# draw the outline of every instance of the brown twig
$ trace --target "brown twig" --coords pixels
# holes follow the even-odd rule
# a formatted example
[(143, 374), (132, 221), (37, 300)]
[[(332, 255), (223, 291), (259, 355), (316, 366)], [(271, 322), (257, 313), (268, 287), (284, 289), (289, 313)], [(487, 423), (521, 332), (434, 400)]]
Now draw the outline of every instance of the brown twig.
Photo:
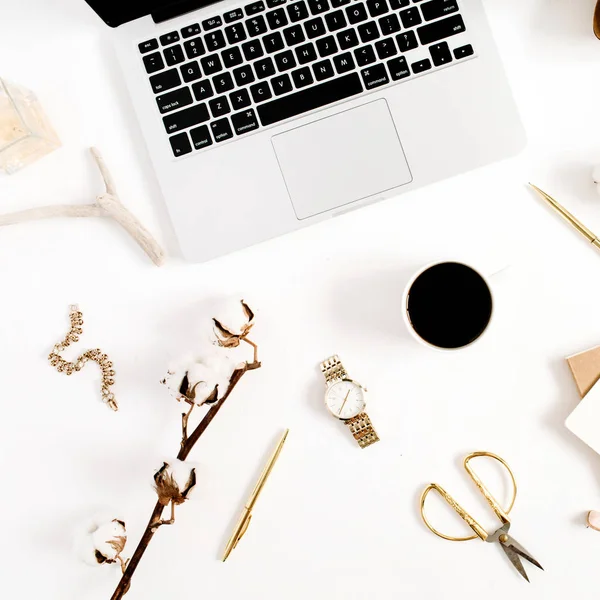
[(182, 436), (181, 445), (182, 449), (188, 438), (187, 430), (189, 418), (195, 406), (192, 402), (190, 409), (187, 413), (182, 413)]
[(258, 355), (258, 349), (257, 344), (256, 344), (250, 340), (245, 337), (240, 338), (245, 342), (253, 347), (254, 351), (254, 357), (253, 359), (254, 363), (258, 362), (257, 353)]
[[(162, 524), (162, 516), (165, 506), (157, 501), (142, 537), (127, 566), (110, 600), (121, 600), (130, 588), (132, 578), (138, 566), (160, 523)], [(247, 363), (242, 367), (235, 370), (231, 377), (228, 388), (221, 400), (212, 406), (198, 425), (181, 446), (177, 459), (182, 460), (186, 459), (196, 443), (212, 421), (244, 374), (248, 371), (260, 368), (261, 364), (256, 358), (256, 345), (248, 341), (255, 349), (254, 359), (252, 363)]]

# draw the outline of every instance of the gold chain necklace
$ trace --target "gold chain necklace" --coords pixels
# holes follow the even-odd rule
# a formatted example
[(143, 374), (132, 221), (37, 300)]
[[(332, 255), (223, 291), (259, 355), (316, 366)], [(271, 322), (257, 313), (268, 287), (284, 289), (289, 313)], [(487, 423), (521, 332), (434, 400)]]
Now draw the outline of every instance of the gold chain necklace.
[(113, 364), (103, 352), (99, 349), (89, 350), (83, 353), (74, 362), (69, 362), (63, 359), (59, 354), (72, 344), (79, 341), (79, 335), (83, 333), (83, 316), (77, 305), (70, 305), (70, 318), (71, 326), (63, 341), (56, 344), (48, 357), (50, 364), (55, 367), (58, 372), (63, 372), (70, 376), (75, 371), (80, 371), (88, 361), (96, 362), (102, 370), (102, 396), (103, 400), (112, 410), (117, 411), (118, 407), (114, 395), (110, 390), (110, 386), (114, 385), (114, 378), (115, 372), (112, 370)]

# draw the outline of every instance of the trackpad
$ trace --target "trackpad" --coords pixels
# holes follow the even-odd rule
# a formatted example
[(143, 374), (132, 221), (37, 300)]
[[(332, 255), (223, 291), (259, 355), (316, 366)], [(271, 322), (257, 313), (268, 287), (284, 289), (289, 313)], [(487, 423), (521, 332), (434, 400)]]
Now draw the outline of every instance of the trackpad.
[(411, 182), (412, 177), (393, 120), (385, 100), (381, 99), (272, 137), (272, 141), (297, 218), (304, 219), (351, 203)]

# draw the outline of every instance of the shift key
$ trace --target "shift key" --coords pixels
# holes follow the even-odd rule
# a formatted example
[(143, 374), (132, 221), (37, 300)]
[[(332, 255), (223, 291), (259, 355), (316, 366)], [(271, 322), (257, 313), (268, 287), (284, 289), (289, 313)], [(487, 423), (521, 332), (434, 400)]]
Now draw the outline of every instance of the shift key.
[(418, 28), (417, 32), (422, 45), (428, 45), (435, 42), (466, 31), (465, 25), (461, 15), (453, 15), (453, 16), (440, 20)]
[(202, 103), (166, 116), (162, 119), (167, 133), (173, 133), (192, 126), (209, 120), (210, 116), (206, 104)]

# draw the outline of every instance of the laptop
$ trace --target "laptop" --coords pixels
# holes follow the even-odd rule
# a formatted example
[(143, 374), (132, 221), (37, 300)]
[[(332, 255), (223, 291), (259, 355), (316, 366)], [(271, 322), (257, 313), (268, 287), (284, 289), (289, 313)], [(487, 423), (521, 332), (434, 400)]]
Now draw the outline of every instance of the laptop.
[(191, 261), (203, 261), (515, 154), (524, 146), (525, 137), (480, 0), (146, 0), (85, 0), (113, 30), (114, 43), (134, 107), (184, 256)]

